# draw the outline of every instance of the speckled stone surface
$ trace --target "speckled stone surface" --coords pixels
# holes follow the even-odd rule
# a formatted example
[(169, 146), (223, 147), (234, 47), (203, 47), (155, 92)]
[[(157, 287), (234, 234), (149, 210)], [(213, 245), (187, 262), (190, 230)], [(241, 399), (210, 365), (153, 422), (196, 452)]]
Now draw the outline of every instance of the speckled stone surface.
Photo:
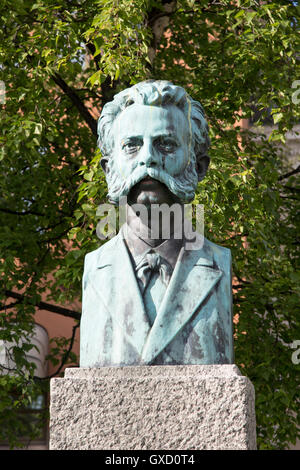
[(143, 366), (90, 369), (80, 368), (66, 370), (64, 378), (51, 379), (50, 428), (50, 449), (55, 450), (148, 450), (222, 450), (228, 449), (239, 450), (256, 449), (256, 432), (254, 388), (249, 379), (242, 375), (236, 365), (203, 365), (199, 366)]

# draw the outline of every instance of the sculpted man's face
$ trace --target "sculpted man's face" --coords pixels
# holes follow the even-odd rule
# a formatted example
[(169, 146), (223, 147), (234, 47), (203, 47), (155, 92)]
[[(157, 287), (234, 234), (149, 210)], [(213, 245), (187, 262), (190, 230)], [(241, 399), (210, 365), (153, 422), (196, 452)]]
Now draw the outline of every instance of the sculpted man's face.
[(125, 109), (117, 118), (113, 126), (114, 144), (113, 157), (115, 167), (123, 181), (130, 179), (134, 173), (142, 175), (142, 180), (137, 182), (131, 189), (128, 198), (131, 203), (150, 204), (154, 203), (173, 202), (177, 199), (160, 180), (165, 180), (159, 176), (163, 173), (175, 178), (183, 173), (189, 161), (190, 145), (190, 135), (189, 124), (184, 114), (176, 107), (172, 105), (165, 107), (149, 106), (134, 104)]

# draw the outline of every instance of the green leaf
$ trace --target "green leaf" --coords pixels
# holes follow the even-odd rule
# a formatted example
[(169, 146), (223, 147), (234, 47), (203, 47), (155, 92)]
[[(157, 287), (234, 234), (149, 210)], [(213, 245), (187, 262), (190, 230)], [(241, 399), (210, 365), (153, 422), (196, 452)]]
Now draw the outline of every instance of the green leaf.
[(277, 114), (273, 114), (272, 118), (273, 117), (274, 124), (276, 124), (282, 120), (283, 116), (283, 114), (281, 113), (275, 113)]

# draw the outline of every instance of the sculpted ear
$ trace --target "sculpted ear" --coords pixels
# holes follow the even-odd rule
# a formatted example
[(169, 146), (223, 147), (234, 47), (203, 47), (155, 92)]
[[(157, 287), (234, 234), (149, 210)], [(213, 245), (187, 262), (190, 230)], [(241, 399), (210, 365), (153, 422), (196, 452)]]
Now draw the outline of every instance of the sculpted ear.
[(210, 162), (210, 158), (207, 156), (203, 156), (202, 158), (197, 161), (197, 165), (198, 181), (199, 181), (203, 180), (205, 176)]
[(100, 164), (105, 174), (109, 173), (108, 172), (108, 160), (106, 158), (102, 158), (100, 161)]

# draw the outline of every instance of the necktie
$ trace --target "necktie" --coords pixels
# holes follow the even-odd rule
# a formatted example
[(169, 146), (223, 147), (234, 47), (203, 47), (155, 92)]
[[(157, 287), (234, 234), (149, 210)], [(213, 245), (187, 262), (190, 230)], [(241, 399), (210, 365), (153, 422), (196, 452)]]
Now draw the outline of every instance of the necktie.
[(157, 253), (150, 250), (138, 264), (136, 267), (136, 272), (139, 284), (142, 294), (143, 294), (146, 288), (149, 283), (152, 273), (158, 273), (163, 284), (167, 286), (169, 282), (170, 278), (172, 274), (172, 268), (170, 264)]

